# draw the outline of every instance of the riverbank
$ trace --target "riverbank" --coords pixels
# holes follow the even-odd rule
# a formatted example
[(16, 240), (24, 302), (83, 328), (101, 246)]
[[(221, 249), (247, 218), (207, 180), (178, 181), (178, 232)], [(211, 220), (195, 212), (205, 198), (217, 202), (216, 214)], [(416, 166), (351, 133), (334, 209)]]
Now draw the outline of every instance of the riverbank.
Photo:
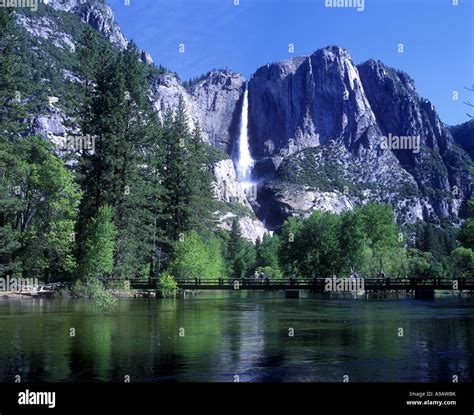
[(0, 293), (0, 299), (15, 299), (32, 298), (20, 294), (20, 293), (8, 291), (7, 291)]
[[(300, 298), (327, 299), (352, 299), (356, 300), (399, 299), (415, 299), (414, 293), (402, 291), (382, 292), (367, 292), (358, 294), (349, 292), (343, 293), (325, 292), (314, 292), (302, 290)], [(83, 298), (74, 296), (69, 290), (56, 291), (53, 295), (45, 297), (25, 295), (18, 292), (8, 291), (0, 293), (0, 299), (13, 300), (29, 300), (37, 298), (46, 299), (79, 299), (83, 300)], [(157, 290), (141, 290), (109, 289), (108, 292), (114, 297), (118, 299), (139, 299), (137, 298), (149, 299), (154, 298), (159, 299), (161, 298)], [(199, 290), (201, 291), (181, 290), (176, 297), (183, 299), (193, 297), (220, 297), (224, 294), (231, 294), (236, 292), (221, 291), (217, 290)], [(472, 297), (474, 292), (470, 291), (452, 292), (454, 291), (437, 291), (433, 299), (439, 299), (449, 297)], [(284, 291), (280, 291), (281, 295), (284, 296)], [(258, 294), (258, 291), (253, 294)], [(265, 291), (259, 292), (264, 293)]]
[[(27, 300), (36, 298), (59, 299), (70, 299), (74, 298), (72, 294), (64, 291), (58, 291), (53, 293), (53, 295), (47, 297), (26, 295), (18, 292), (9, 291), (5, 291), (0, 293), (0, 299)], [(156, 292), (146, 292), (142, 290), (111, 290), (109, 291), (115, 298), (153, 298), (157, 297)]]

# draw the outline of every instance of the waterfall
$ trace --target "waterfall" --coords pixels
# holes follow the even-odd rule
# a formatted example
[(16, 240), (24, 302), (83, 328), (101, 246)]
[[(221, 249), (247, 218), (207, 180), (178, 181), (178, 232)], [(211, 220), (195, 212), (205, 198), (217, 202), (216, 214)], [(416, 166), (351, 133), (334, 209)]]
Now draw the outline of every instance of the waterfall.
[(250, 153), (248, 130), (248, 90), (246, 87), (244, 93), (240, 125), (240, 132), (238, 142), (238, 151), (236, 163), (237, 176), (244, 188), (252, 185), (252, 179), (251, 174), (254, 163)]

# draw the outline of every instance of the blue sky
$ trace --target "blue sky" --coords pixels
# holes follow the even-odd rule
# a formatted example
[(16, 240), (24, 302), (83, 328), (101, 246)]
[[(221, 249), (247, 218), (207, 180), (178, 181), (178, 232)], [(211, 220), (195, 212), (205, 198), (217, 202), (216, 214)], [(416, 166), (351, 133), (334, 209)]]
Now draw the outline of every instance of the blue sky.
[[(370, 58), (379, 59), (387, 65), (406, 71), (415, 81), (419, 93), (433, 102), (444, 122), (448, 124), (456, 124), (467, 120), (468, 107), (463, 104), (463, 100), (474, 102), (474, 95), (463, 87), (474, 85), (473, 51), (474, 47), (474, 0), (459, 0), (459, 6), (453, 6), (453, 0), (364, 0), (364, 10), (360, 12), (352, 8), (326, 8), (324, 0), (238, 0), (239, 5), (234, 5), (234, 0), (131, 0), (128, 6), (125, 0), (109, 0), (124, 34), (150, 53), (156, 62), (178, 73), (183, 80), (208, 72), (212, 68), (228, 68), (240, 73), (248, 79), (259, 66), (294, 56), (307, 55), (322, 47), (335, 44), (348, 49), (356, 65)], [(397, 53), (398, 43), (404, 43), (404, 53)], [(453, 91), (459, 91), (459, 101), (453, 100)], [(179, 44), (184, 44), (185, 52), (180, 54)], [(294, 53), (289, 53), (289, 44), (294, 44)]]

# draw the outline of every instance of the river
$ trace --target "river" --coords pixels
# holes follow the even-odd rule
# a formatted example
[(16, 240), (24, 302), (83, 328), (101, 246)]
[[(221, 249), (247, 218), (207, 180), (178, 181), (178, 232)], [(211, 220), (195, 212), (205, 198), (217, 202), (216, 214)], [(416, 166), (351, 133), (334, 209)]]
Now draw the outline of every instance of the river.
[(266, 381), (359, 382), (451, 382), (456, 375), (461, 383), (474, 380), (474, 299), (451, 297), (422, 301), (411, 299), (356, 300), (348, 298), (332, 299), (305, 298), (284, 300), (282, 293), (238, 293), (204, 294), (192, 298), (173, 300), (141, 299), (121, 299), (114, 310), (104, 314), (87, 301), (29, 299), (25, 300), (0, 299), (0, 382), (13, 382), (18, 374), (23, 382), (100, 381), (123, 382), (129, 375), (131, 381), (211, 381), (234, 382)]

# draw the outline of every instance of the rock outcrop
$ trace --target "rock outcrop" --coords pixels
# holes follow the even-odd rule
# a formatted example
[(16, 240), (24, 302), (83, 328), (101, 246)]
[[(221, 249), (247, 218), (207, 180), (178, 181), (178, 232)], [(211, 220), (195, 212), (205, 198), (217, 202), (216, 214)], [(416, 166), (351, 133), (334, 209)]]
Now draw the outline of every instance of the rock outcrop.
[(245, 238), (255, 242), (258, 237), (260, 240), (267, 231), (262, 222), (253, 214), (252, 207), (244, 190), (237, 178), (234, 165), (232, 159), (226, 159), (215, 163), (213, 167), (213, 172), (215, 179), (212, 185), (215, 199), (224, 203), (231, 207), (238, 207), (238, 213), (227, 212), (219, 213), (218, 216), (219, 227), (223, 229), (230, 230), (233, 219), (237, 216), (242, 230), (242, 234)]
[(231, 71), (225, 70), (221, 71), (211, 71), (201, 80), (191, 87), (190, 92), (191, 97), (200, 113), (201, 126), (206, 133), (210, 141), (214, 146), (223, 150), (231, 155), (233, 144), (237, 138), (241, 111), (245, 80), (241, 75)]
[(258, 237), (258, 239), (262, 240), (264, 235), (269, 232), (264, 226), (258, 219), (247, 216), (239, 216), (235, 214), (229, 212), (221, 216), (219, 219), (218, 227), (225, 230), (230, 231), (232, 226), (232, 223), (235, 217), (238, 217), (239, 223), (241, 230), (242, 236), (247, 239), (255, 243)]
[(142, 49), (140, 56), (141, 61), (145, 63), (150, 66), (153, 66), (154, 62), (152, 56), (147, 52), (143, 50)]
[[(200, 112), (189, 94), (175, 74), (168, 72), (158, 76), (153, 82), (151, 86), (150, 95), (154, 108), (157, 112), (160, 119), (164, 119), (163, 118), (169, 108), (175, 108), (178, 103), (180, 97), (182, 97), (186, 106), (188, 118), (188, 125), (190, 129), (194, 129), (195, 120), (200, 121)], [(209, 143), (207, 133), (203, 131), (203, 137)]]
[(50, 0), (44, 2), (56, 10), (70, 12), (80, 17), (82, 21), (88, 24), (101, 33), (113, 44), (121, 49), (126, 49), (128, 42), (122, 32), (115, 20), (114, 14), (110, 6), (109, 6), (103, 2), (97, 1), (69, 0)]
[(228, 203), (234, 203), (249, 209), (250, 211), (252, 209), (244, 190), (237, 179), (234, 164), (230, 158), (226, 160), (222, 160), (214, 164), (213, 168), (213, 172), (215, 180), (213, 186), (214, 195), (216, 199)]
[(37, 18), (21, 14), (17, 14), (17, 23), (26, 30), (28, 34), (36, 38), (46, 40), (50, 42), (56, 47), (62, 50), (67, 50), (73, 52), (76, 50), (76, 42), (70, 35), (61, 31), (53, 20), (47, 17), (43, 17)]
[[(465, 157), (455, 143), (449, 131), (440, 120), (433, 105), (427, 100), (422, 98), (417, 94), (413, 80), (405, 73), (389, 68), (381, 63), (371, 60), (359, 66), (362, 81), (370, 103), (376, 117), (378, 125), (384, 136), (394, 136), (419, 137), (419, 151), (393, 150), (401, 166), (411, 174), (419, 186), (421, 192), (433, 207), (435, 215), (439, 217), (446, 217), (450, 215), (458, 216), (459, 200), (465, 199), (469, 194), (471, 181)], [(436, 196), (430, 196), (433, 190)]]
[(204, 137), (214, 146), (221, 149), (231, 155), (233, 143), (236, 139), (242, 102), (242, 97), (245, 81), (241, 75), (227, 70), (212, 71), (190, 86), (185, 87), (175, 74), (167, 73), (156, 78), (152, 86), (152, 98), (155, 108), (162, 116), (169, 106), (174, 107), (177, 103), (181, 95), (184, 99), (188, 112), (190, 128), (194, 126), (195, 120), (199, 123), (203, 131)]

